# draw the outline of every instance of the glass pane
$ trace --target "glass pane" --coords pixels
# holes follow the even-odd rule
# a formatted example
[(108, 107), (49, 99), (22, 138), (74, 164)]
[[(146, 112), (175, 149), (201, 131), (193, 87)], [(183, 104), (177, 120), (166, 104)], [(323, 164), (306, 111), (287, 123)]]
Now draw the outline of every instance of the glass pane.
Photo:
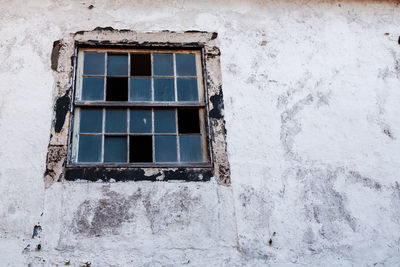
[(152, 129), (151, 110), (131, 110), (130, 113), (130, 132), (133, 133), (152, 133)]
[(127, 162), (127, 137), (114, 137), (106, 136), (104, 142), (104, 162)]
[(176, 136), (156, 136), (154, 137), (155, 141), (155, 161), (158, 162), (175, 162), (177, 161), (177, 157)]
[(177, 85), (178, 101), (198, 101), (198, 94), (197, 79), (195, 78), (180, 78), (182, 79), (177, 79)]
[(149, 78), (131, 78), (130, 81), (130, 101), (150, 101), (152, 100), (151, 93), (151, 79)]
[(100, 162), (101, 160), (101, 150), (102, 136), (100, 135), (80, 135), (79, 138), (79, 142), (78, 161), (81, 162)]
[(123, 78), (107, 77), (106, 96), (106, 100), (109, 101), (127, 101), (128, 99), (128, 78)]
[(131, 76), (151, 76), (151, 61), (150, 54), (131, 54)]
[(179, 137), (180, 147), (180, 161), (183, 162), (201, 162), (202, 160), (201, 138), (200, 136), (181, 136)]
[(154, 110), (154, 121), (155, 133), (176, 133), (176, 125), (175, 114), (175, 110), (163, 109), (161, 110)]
[(173, 66), (173, 55), (171, 54), (154, 54), (153, 57), (153, 70), (154, 76), (172, 76), (174, 75)]
[(152, 144), (152, 136), (131, 136), (130, 139), (130, 162), (151, 162), (153, 161)]
[(102, 109), (81, 109), (80, 112), (80, 133), (101, 133), (102, 131), (102, 117), (103, 117), (102, 113)]
[(125, 54), (108, 54), (107, 69), (107, 75), (114, 76), (127, 76), (128, 74), (128, 56)]
[(127, 111), (122, 109), (107, 109), (106, 112), (106, 117), (105, 122), (106, 120), (105, 127), (105, 132), (108, 133), (126, 133), (127, 131)]
[(176, 64), (177, 76), (196, 76), (196, 62), (195, 55), (193, 54), (176, 54)]
[(82, 100), (103, 100), (104, 98), (104, 78), (100, 77), (83, 77), (82, 94)]
[(84, 55), (84, 67), (83, 74), (90, 75), (104, 75), (105, 61), (104, 56), (106, 56), (102, 53), (89, 52), (85, 52)]
[(199, 113), (199, 109), (178, 109), (178, 125), (179, 133), (200, 133)]
[(174, 101), (175, 99), (174, 86), (174, 79), (172, 78), (155, 78), (154, 81), (154, 100), (157, 101)]

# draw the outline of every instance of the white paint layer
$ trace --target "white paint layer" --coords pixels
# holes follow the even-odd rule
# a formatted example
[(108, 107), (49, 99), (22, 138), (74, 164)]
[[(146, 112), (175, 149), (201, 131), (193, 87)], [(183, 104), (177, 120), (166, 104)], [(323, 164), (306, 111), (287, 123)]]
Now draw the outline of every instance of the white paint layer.
[[(393, 1), (137, 1), (115, 0), (111, 1), (3, 0), (0, 4), (0, 238), (0, 262), (2, 266), (61, 266), (67, 263), (77, 266), (90, 262), (92, 266), (295, 266), (397, 266), (400, 261), (400, 111), (400, 44), (400, 7)], [(141, 32), (166, 30), (177, 31), (196, 30), (217, 32), (221, 56), (228, 152), (232, 185), (227, 188), (214, 182), (200, 183), (139, 182), (121, 183), (55, 183), (45, 190), (43, 177), (52, 116), (55, 74), (50, 67), (50, 55), (54, 41), (64, 38), (75, 32), (107, 26)], [(32, 235), (35, 224), (43, 229), (34, 239)]]

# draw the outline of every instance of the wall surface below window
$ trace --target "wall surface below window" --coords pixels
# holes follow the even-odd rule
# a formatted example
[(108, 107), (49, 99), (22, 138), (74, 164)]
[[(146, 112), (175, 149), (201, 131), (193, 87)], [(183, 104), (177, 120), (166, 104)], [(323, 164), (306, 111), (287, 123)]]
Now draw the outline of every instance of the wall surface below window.
[[(114, 1), (2, 0), (0, 7), (0, 266), (182, 266), (397, 266), (400, 261), (400, 7), (395, 1), (155, 1)], [(146, 32), (167, 30), (181, 32), (192, 30), (217, 32), (221, 58), (228, 154), (231, 171), (231, 186), (220, 185), (213, 179), (209, 182), (136, 182), (114, 183), (58, 182), (46, 186), (43, 178), (53, 112), (56, 73), (51, 67), (50, 59), (54, 41), (66, 38), (73, 32), (94, 30), (97, 26)]]

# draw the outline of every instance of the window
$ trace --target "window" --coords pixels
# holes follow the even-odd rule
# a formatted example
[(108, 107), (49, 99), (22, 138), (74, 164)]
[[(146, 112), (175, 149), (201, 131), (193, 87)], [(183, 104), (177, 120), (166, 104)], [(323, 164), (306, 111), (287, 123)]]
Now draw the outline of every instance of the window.
[(57, 181), (74, 181), (78, 180), (99, 181), (136, 181), (143, 180), (156, 181), (161, 180), (208, 181), (214, 177), (220, 184), (229, 184), (230, 173), (226, 150), (226, 137), (220, 61), (220, 52), (216, 44), (217, 33), (189, 31), (180, 33), (164, 31), (160, 32), (143, 33), (127, 30), (116, 30), (109, 27), (77, 32), (65, 39), (54, 42), (51, 57), (51, 67), (55, 73), (54, 112), (44, 176), (46, 187)]
[(79, 50), (75, 96), (72, 147), (70, 161), (71, 165), (166, 166), (208, 166), (209, 162), (205, 113), (206, 107), (201, 64), (201, 53), (197, 50), (111, 49), (84, 48)]

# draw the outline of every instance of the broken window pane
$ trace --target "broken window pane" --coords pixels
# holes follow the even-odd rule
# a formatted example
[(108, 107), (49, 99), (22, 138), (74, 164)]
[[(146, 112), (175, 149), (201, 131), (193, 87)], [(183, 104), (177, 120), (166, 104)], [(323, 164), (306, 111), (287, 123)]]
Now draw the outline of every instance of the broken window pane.
[(152, 131), (152, 125), (151, 110), (131, 110), (130, 113), (130, 132), (133, 133), (151, 133)]
[(107, 69), (107, 75), (112, 76), (128, 76), (128, 55), (126, 54), (108, 54)]
[(131, 76), (151, 76), (151, 59), (150, 54), (131, 54)]
[(174, 79), (172, 78), (155, 78), (154, 81), (154, 100), (157, 101), (174, 101), (175, 99), (174, 84)]
[(180, 150), (180, 161), (183, 162), (201, 162), (202, 160), (201, 138), (200, 136), (180, 136), (179, 138)]
[(107, 77), (106, 96), (106, 100), (109, 101), (127, 101), (128, 99), (128, 78)]
[(199, 109), (178, 109), (178, 125), (179, 133), (185, 133), (183, 134), (192, 133), (200, 133), (199, 113)]
[(175, 110), (171, 109), (161, 109), (159, 110), (154, 110), (154, 121), (155, 133), (176, 133), (176, 125), (175, 114)]
[(126, 133), (127, 131), (127, 111), (123, 109), (107, 109), (106, 111), (105, 126), (105, 132), (108, 133)]
[(88, 75), (104, 75), (104, 66), (105, 64), (104, 53), (89, 52), (85, 52), (84, 55), (84, 67), (83, 74)]
[(101, 133), (102, 131), (102, 117), (103, 117), (102, 113), (102, 109), (81, 109), (80, 112), (80, 133)]
[(172, 76), (174, 75), (173, 64), (173, 58), (172, 54), (154, 54), (153, 57), (153, 70), (154, 76)]
[(152, 136), (130, 136), (130, 162), (152, 162), (153, 160), (152, 147)]
[(81, 162), (100, 162), (101, 160), (101, 152), (102, 136), (100, 135), (80, 135), (79, 138), (79, 142), (78, 161)]
[(198, 94), (197, 79), (195, 78), (178, 78), (177, 81), (177, 87), (178, 101), (198, 101)]
[(177, 160), (177, 153), (176, 148), (177, 150), (176, 136), (155, 136), (155, 161), (158, 162), (176, 162)]
[(177, 76), (196, 76), (196, 59), (194, 54), (176, 54), (176, 64)]
[(83, 79), (82, 92), (82, 100), (103, 100), (104, 98), (104, 78), (100, 77), (84, 77)]
[(105, 136), (104, 145), (104, 162), (127, 162), (127, 137), (123, 136), (124, 137)]
[(130, 81), (130, 101), (150, 101), (152, 100), (151, 91), (151, 79), (149, 78), (131, 78)]

